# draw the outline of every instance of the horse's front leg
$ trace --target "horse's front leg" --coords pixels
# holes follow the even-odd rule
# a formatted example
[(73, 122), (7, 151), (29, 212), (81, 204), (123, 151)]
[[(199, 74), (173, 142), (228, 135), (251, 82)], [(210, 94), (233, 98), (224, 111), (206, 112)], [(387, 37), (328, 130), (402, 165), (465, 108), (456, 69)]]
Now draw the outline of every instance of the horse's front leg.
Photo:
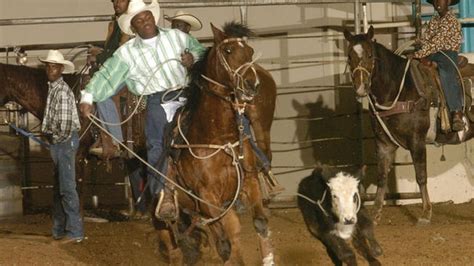
[(390, 144), (384, 143), (380, 141), (377, 141), (377, 154), (378, 164), (377, 162), (378, 172), (377, 189), (375, 201), (375, 208), (374, 223), (378, 223), (380, 221), (382, 214), (382, 209), (384, 204), (384, 200), (387, 186), (387, 179), (390, 172), (393, 166), (394, 159), (397, 146)]
[(422, 197), (423, 212), (421, 216), (418, 220), (418, 225), (426, 225), (430, 223), (432, 215), (432, 206), (429, 195), (427, 185), (427, 177), (426, 154), (426, 146), (424, 140), (417, 140), (419, 141), (414, 141), (413, 145), (410, 149), (410, 151), (414, 166), (416, 175), (416, 180), (420, 190)]
[(270, 231), (268, 225), (268, 220), (265, 213), (262, 200), (261, 193), (257, 179), (257, 177), (254, 178), (249, 178), (247, 179), (249, 183), (248, 186), (249, 190), (247, 193), (249, 202), (253, 208), (253, 222), (254, 228), (257, 233), (259, 242), (259, 246), (262, 258), (262, 265), (274, 265), (274, 257), (273, 248), (270, 236)]
[[(153, 224), (158, 234), (159, 243), (162, 243), (166, 249), (165, 251), (169, 260), (169, 265), (183, 265), (184, 263), (183, 254), (181, 250), (176, 243), (174, 235), (169, 225), (162, 221), (158, 220), (153, 216)], [(163, 248), (159, 245), (158, 249)], [(164, 252), (164, 250), (159, 250), (160, 252)]]

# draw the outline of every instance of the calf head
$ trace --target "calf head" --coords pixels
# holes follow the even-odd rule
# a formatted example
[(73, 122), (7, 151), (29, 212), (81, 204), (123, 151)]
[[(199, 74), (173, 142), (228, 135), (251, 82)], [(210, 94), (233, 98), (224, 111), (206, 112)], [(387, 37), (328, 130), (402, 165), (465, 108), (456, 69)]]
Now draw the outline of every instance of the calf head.
[(333, 177), (328, 180), (327, 184), (330, 190), (331, 194), (331, 201), (332, 207), (331, 209), (334, 215), (339, 219), (339, 223), (347, 225), (352, 225), (357, 223), (357, 214), (361, 206), (361, 201), (358, 188), (359, 180), (351, 175), (347, 173), (343, 172), (339, 172)]

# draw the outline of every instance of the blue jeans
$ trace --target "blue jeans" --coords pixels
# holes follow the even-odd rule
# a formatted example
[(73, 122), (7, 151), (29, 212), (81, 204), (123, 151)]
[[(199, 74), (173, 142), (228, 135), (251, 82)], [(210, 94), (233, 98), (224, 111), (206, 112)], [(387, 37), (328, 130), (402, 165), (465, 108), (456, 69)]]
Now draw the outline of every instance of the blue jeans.
[(79, 144), (78, 132), (73, 132), (72, 137), (65, 141), (60, 143), (50, 145), (50, 151), (55, 167), (55, 173), (53, 193), (53, 208), (52, 212), (53, 224), (52, 235), (57, 238), (66, 236), (75, 238), (84, 236), (83, 223), (80, 212), (80, 207), (78, 194), (76, 190), (75, 165), (75, 160), (76, 154)]
[[(164, 133), (167, 123), (166, 114), (161, 104), (161, 98), (164, 92), (159, 92), (147, 96), (147, 108), (145, 129), (145, 133), (147, 145), (147, 162), (152, 166), (162, 173), (166, 175), (167, 163), (163, 162), (160, 166), (157, 165), (163, 152), (164, 146)], [(147, 174), (150, 191), (152, 198), (164, 188), (165, 179), (150, 169), (148, 169)]]
[[(120, 123), (120, 120), (117, 108), (112, 98), (108, 98), (104, 101), (96, 103), (97, 110), (100, 118), (101, 119), (106, 122), (110, 123), (114, 123), (116, 124)], [(102, 124), (107, 130), (110, 133), (121, 142), (123, 142), (123, 138), (121, 126), (113, 126), (105, 124)]]
[[(427, 57), (432, 61), (435, 61), (438, 65), (438, 69), (442, 86), (444, 91), (448, 107), (451, 112), (458, 111), (462, 111), (463, 104), (462, 99), (462, 89), (459, 83), (458, 78), (459, 76), (452, 62), (444, 55), (440, 51)], [(450, 51), (444, 50), (443, 52), (447, 55), (457, 64), (458, 53), (455, 51)]]

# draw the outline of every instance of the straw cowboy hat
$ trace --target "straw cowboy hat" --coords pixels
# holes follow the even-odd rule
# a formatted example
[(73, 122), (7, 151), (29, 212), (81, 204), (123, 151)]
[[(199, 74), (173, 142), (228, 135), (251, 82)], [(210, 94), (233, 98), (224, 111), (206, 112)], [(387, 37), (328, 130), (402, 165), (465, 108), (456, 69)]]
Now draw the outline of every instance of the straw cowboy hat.
[(131, 29), (131, 21), (134, 16), (144, 11), (150, 11), (153, 15), (155, 19), (155, 23), (158, 24), (159, 19), (160, 15), (160, 7), (157, 0), (152, 0), (150, 4), (147, 5), (143, 0), (130, 0), (127, 11), (118, 18), (118, 23), (121, 30), (126, 34), (131, 35), (136, 35)]
[[(451, 1), (450, 5), (454, 5), (458, 4), (460, 0), (451, 0)], [(434, 0), (427, 0), (427, 2), (433, 5)]]
[(43, 58), (39, 58), (40, 61), (44, 63), (51, 63), (60, 64), (64, 65), (64, 69), (62, 73), (73, 73), (75, 68), (73, 63), (71, 61), (65, 60), (63, 55), (60, 51), (56, 50), (49, 50), (49, 51), (46, 58), (42, 59)]
[(200, 20), (192, 14), (186, 13), (183, 11), (180, 10), (176, 12), (174, 16), (170, 17), (165, 15), (164, 18), (169, 21), (171, 22), (174, 20), (179, 20), (183, 21), (187, 23), (191, 26), (190, 30), (193, 31), (197, 31), (201, 29), (202, 28), (202, 24)]

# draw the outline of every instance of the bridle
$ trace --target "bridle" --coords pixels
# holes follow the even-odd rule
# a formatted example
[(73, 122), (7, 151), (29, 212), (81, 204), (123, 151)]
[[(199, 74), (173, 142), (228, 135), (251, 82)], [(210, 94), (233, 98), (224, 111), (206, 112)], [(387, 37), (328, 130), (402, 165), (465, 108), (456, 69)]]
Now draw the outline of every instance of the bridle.
[[(235, 69), (232, 69), (220, 48), (223, 45), (233, 42), (237, 42), (242, 48), (246, 42), (246, 38), (236, 38), (228, 38), (219, 43), (216, 48), (216, 52), (219, 63), (220, 64), (216, 64), (216, 73), (218, 72), (217, 69), (220, 66), (224, 67), (229, 77), (233, 84), (232, 89), (234, 96), (235, 101), (234, 102), (235, 105), (242, 105), (239, 101), (237, 96), (237, 92), (243, 93), (241, 94), (246, 95), (245, 86), (245, 80), (243, 76), (250, 68), (254, 74), (256, 78), (256, 87), (258, 84), (258, 76), (254, 66), (254, 62), (259, 58), (257, 57), (251, 61), (244, 63)], [(213, 84), (219, 87), (228, 89), (228, 86), (218, 82), (204, 75), (201, 75), (204, 79)], [(230, 97), (221, 93), (212, 92), (221, 98), (226, 100), (230, 100)]]

